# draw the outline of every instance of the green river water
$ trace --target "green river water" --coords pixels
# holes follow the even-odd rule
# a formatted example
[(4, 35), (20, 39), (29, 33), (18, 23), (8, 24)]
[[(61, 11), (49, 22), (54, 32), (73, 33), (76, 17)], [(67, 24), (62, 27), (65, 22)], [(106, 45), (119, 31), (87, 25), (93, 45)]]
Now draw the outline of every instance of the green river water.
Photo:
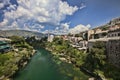
[(53, 63), (52, 57), (48, 51), (44, 49), (40, 48), (41, 49), (38, 49), (37, 53), (34, 55), (28, 64), (25, 68), (18, 72), (14, 78), (14, 80), (75, 80), (73, 79), (80, 80), (87, 80), (87, 78), (83, 73), (78, 70), (79, 71), (72, 70), (74, 69), (72, 65), (70, 64), (62, 63), (59, 65), (54, 62)]

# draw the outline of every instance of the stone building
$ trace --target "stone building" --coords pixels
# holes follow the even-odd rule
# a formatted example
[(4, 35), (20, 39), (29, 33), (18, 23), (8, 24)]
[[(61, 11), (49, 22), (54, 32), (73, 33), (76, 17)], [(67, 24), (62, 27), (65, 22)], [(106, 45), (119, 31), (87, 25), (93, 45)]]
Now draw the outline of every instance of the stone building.
[(115, 25), (117, 24), (113, 25), (115, 26), (112, 25), (109, 30), (108, 35), (107, 49), (107, 55), (108, 61), (117, 67), (119, 67), (120, 69), (120, 24)]
[(48, 42), (52, 42), (54, 38), (54, 35), (48, 35)]
[(103, 38), (107, 37), (108, 30), (101, 31), (103, 30), (100, 29), (96, 29), (94, 35), (94, 39)]
[(120, 37), (120, 24), (118, 25), (117, 25), (110, 27), (108, 34), (108, 38), (113, 37)]
[(109, 41), (107, 43), (107, 57), (109, 62), (116, 66), (120, 68), (120, 38), (115, 38), (113, 39), (109, 39)]
[(99, 28), (98, 28), (91, 30), (88, 31), (88, 47), (89, 51), (90, 51), (96, 41), (101, 41), (105, 43), (106, 44), (106, 48), (107, 52), (106, 54), (108, 61), (117, 67), (119, 67), (120, 69), (120, 18), (114, 18), (116, 19), (112, 19), (106, 26), (108, 27), (107, 30), (103, 30)]
[(120, 17), (112, 19), (109, 23), (110, 26), (114, 26), (115, 25), (120, 24)]
[(94, 30), (88, 30), (87, 34), (88, 34), (87, 38), (88, 36), (88, 40), (93, 39), (94, 39)]
[(97, 39), (92, 39), (88, 41), (88, 49), (90, 52), (91, 48), (93, 48), (94, 43), (97, 42), (104, 42), (106, 44), (108, 40), (108, 38), (101, 38)]

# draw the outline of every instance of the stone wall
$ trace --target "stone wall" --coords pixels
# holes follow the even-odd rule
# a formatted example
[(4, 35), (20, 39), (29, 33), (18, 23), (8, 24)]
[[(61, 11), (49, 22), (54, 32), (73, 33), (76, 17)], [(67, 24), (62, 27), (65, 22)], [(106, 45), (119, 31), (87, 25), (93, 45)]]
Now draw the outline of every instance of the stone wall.
[(109, 40), (107, 43), (107, 55), (109, 62), (116, 66), (120, 68), (120, 39), (116, 39), (118, 40)]

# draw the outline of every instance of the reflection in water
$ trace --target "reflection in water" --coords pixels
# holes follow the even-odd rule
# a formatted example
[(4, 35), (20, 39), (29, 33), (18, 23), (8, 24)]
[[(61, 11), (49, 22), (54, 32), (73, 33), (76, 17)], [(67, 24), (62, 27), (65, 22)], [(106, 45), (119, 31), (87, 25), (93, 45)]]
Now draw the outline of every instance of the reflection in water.
[(35, 55), (33, 57), (30, 62), (23, 70), (19, 71), (17, 75), (14, 80), (71, 80), (69, 79), (65, 76), (61, 74), (60, 73), (57, 68), (55, 63), (53, 63), (51, 57), (50, 59), (50, 55), (49, 52), (43, 49), (39, 49)]
[(49, 53), (49, 52), (44, 49), (39, 49), (37, 52), (32, 58), (29, 63), (23, 70), (19, 71), (14, 79), (15, 80), (75, 80), (73, 79), (77, 80), (75, 79), (80, 80), (88, 80), (88, 76), (86, 79), (86, 77), (78, 68), (78, 70), (74, 68), (74, 66), (70, 64), (64, 63), (59, 60), (54, 61), (54, 60)]

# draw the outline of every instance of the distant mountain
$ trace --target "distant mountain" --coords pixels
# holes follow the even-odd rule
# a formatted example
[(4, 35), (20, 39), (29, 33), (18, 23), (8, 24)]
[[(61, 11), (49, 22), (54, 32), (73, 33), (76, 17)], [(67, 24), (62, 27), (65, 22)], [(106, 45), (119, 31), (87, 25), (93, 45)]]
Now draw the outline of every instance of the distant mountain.
[(44, 37), (45, 35), (41, 33), (37, 32), (30, 31), (22, 30), (0, 30), (0, 36), (5, 37), (14, 36), (18, 36), (27, 37), (36, 36), (38, 38)]

